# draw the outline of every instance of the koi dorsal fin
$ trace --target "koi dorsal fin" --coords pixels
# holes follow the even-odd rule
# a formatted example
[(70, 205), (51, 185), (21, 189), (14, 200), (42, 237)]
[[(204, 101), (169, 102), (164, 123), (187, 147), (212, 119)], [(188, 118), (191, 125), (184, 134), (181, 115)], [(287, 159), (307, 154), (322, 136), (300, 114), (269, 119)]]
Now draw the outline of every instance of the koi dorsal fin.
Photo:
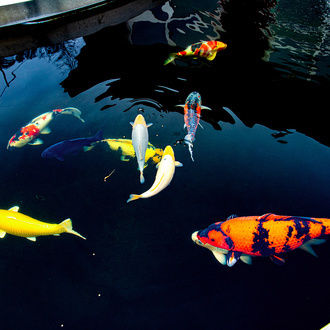
[(235, 214), (231, 214), (233, 215), (228, 216), (226, 220), (229, 220), (237, 217), (237, 215)]
[(267, 213), (265, 214), (264, 214), (258, 217), (258, 220), (266, 221), (271, 220), (267, 218), (271, 215), (273, 214), (271, 213)]
[(9, 211), (11, 211), (18, 212), (19, 210), (19, 206), (14, 206), (9, 209)]

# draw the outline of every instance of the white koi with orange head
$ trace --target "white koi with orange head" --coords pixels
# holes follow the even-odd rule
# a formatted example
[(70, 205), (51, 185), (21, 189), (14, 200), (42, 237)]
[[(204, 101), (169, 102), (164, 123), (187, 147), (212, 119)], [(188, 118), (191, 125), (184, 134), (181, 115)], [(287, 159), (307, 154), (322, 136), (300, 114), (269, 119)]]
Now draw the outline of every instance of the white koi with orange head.
[(157, 194), (164, 189), (169, 185), (174, 175), (175, 171), (175, 167), (179, 167), (183, 166), (179, 161), (175, 161), (174, 152), (171, 146), (166, 146), (164, 151), (163, 156), (159, 164), (157, 164), (158, 169), (157, 171), (155, 180), (153, 184), (150, 189), (143, 193), (139, 195), (131, 194), (127, 202), (141, 198), (148, 198), (153, 196)]

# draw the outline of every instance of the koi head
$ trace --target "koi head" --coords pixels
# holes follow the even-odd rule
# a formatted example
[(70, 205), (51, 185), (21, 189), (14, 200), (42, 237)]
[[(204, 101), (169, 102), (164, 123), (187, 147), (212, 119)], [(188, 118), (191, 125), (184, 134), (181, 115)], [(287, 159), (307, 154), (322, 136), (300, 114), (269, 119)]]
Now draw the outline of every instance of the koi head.
[(168, 146), (165, 147), (163, 154), (163, 158), (168, 155), (172, 157), (171, 158), (175, 159), (174, 154), (173, 148), (172, 147), (168, 145)]
[(38, 134), (39, 136), (40, 131), (38, 127), (36, 125), (32, 124), (28, 124), (20, 129), (20, 130), (13, 135), (9, 141), (7, 146), (7, 150), (10, 147), (14, 147), (19, 148), (24, 146), (28, 143), (35, 139)]
[(188, 105), (188, 108), (194, 108), (194, 110), (197, 106), (201, 106), (201, 96), (198, 92), (194, 91), (195, 92), (191, 92), (188, 96), (185, 104)]
[(227, 48), (227, 44), (219, 41), (216, 42), (216, 47), (215, 47), (217, 51), (219, 51), (223, 50)]
[(218, 222), (211, 225), (207, 228), (203, 230), (197, 231), (192, 234), (192, 239), (196, 244), (212, 250), (213, 250), (215, 246), (218, 250), (220, 249), (227, 253), (231, 248), (233, 243), (229, 236), (224, 233), (221, 228), (221, 222)]
[(135, 119), (135, 120), (132, 126), (133, 126), (133, 129), (136, 125), (140, 124), (144, 126), (147, 126), (146, 122), (143, 116), (144, 115), (139, 114)]

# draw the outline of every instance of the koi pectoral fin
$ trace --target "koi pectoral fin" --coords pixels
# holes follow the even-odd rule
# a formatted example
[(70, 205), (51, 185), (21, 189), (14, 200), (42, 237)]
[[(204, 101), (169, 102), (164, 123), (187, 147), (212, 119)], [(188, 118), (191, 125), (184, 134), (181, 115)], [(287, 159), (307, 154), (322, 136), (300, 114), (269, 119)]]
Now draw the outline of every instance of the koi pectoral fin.
[(318, 256), (314, 250), (313, 251), (312, 245), (317, 245), (322, 244), (326, 241), (323, 239), (312, 239), (301, 246), (299, 247), (303, 250), (309, 253), (315, 257), (319, 257)]
[(126, 161), (126, 162), (131, 160), (128, 158), (127, 159), (125, 155), (122, 155), (120, 158), (121, 161)]
[(245, 254), (241, 255), (240, 260), (245, 263), (249, 265), (253, 264), (252, 263), (252, 257), (249, 255), (243, 255)]
[(178, 167), (183, 167), (183, 164), (181, 162), (177, 161), (175, 161), (175, 166)]
[(40, 134), (50, 134), (51, 133), (51, 129), (49, 127), (45, 127), (44, 129), (40, 131)]
[(215, 250), (212, 250), (213, 255), (214, 255), (218, 262), (219, 262), (223, 265), (226, 265), (227, 259), (226, 255)]
[(202, 105), (201, 108), (203, 110), (208, 110), (212, 111), (213, 110), (209, 107)]
[(285, 260), (284, 259), (279, 257), (275, 255), (271, 255), (273, 256), (270, 256), (271, 261), (275, 263), (276, 264), (281, 266), (285, 264)]
[(30, 145), (39, 145), (43, 144), (43, 141), (40, 139), (38, 138), (28, 143)]
[(217, 51), (215, 50), (211, 52), (209, 56), (206, 57), (206, 59), (210, 61), (214, 60), (217, 54)]

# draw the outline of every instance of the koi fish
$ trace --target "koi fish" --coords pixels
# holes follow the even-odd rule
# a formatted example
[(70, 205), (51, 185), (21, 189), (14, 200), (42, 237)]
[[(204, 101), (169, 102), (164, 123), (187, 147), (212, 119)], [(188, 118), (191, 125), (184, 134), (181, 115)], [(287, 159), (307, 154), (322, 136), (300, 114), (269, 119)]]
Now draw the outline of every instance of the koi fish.
[(191, 92), (188, 96), (184, 105), (176, 105), (184, 108), (184, 128), (187, 128), (187, 134), (184, 139), (184, 141), (188, 146), (192, 161), (194, 161), (192, 152), (193, 144), (198, 125), (202, 126), (199, 121), (200, 121), (201, 109), (212, 110), (208, 107), (201, 105), (201, 95), (197, 92)]
[(102, 131), (98, 131), (93, 137), (85, 138), (80, 138), (62, 141), (51, 146), (47, 148), (42, 152), (41, 157), (46, 158), (55, 158), (61, 161), (64, 161), (64, 156), (68, 154), (72, 154), (78, 153), (82, 148), (86, 151), (90, 150), (96, 142), (103, 139)]
[(37, 138), (39, 134), (47, 134), (52, 133), (48, 125), (57, 115), (61, 114), (68, 114), (72, 115), (76, 117), (83, 122), (85, 121), (80, 117), (81, 111), (75, 108), (69, 107), (70, 108), (57, 109), (44, 113), (30, 121), (27, 125), (24, 126), (11, 137), (8, 143), (7, 148), (12, 147), (21, 148), (27, 144), (34, 145), (39, 145), (44, 142), (39, 138)]
[(166, 65), (172, 62), (177, 58), (186, 57), (193, 57), (195, 58), (200, 57), (205, 58), (210, 61), (214, 60), (218, 52), (227, 48), (227, 44), (224, 43), (219, 41), (200, 41), (202, 42), (195, 43), (189, 46), (184, 50), (177, 53), (171, 53), (168, 58), (169, 59), (165, 60), (164, 65)]
[(192, 234), (192, 240), (199, 245), (204, 247), (210, 250), (221, 264), (226, 264), (231, 268), (240, 258), (243, 262), (251, 264), (251, 256), (260, 256), (269, 257), (274, 262), (278, 264), (282, 264), (286, 261), (278, 255), (300, 248), (316, 256), (316, 254), (311, 245), (324, 243), (326, 235), (330, 235), (330, 219), (293, 216), (283, 216), (269, 213), (261, 216), (252, 216), (242, 217), (230, 216), (226, 221), (213, 223), (207, 228), (203, 230), (197, 231)]
[(43, 222), (18, 212), (20, 207), (15, 206), (7, 210), (0, 209), (0, 238), (3, 238), (6, 234), (6, 233), (17, 236), (24, 237), (32, 241), (36, 241), (36, 236), (40, 236), (53, 235), (57, 236), (62, 233), (69, 233), (80, 237), (84, 239), (87, 239), (72, 229), (72, 224), (71, 219), (67, 219), (58, 224), (55, 224)]
[(160, 162), (157, 166), (158, 170), (157, 171), (155, 180), (153, 184), (150, 189), (143, 193), (139, 195), (135, 194), (131, 194), (127, 202), (127, 203), (134, 200), (141, 198), (148, 198), (153, 196), (157, 194), (164, 189), (169, 185), (174, 175), (175, 171), (175, 167), (180, 167), (184, 166), (179, 162), (175, 161), (174, 152), (171, 146), (166, 146), (163, 156)]
[(148, 145), (148, 128), (152, 125), (151, 123), (147, 125), (144, 118), (140, 113), (135, 119), (134, 123), (130, 122), (132, 126), (132, 142), (137, 160), (140, 173), (140, 183), (144, 183), (143, 171), (145, 166), (145, 156)]
[[(119, 151), (121, 154), (121, 160), (124, 161), (129, 161), (130, 159), (135, 157), (135, 153), (134, 148), (132, 142), (132, 140), (128, 139), (104, 139), (102, 141), (107, 143), (110, 149), (114, 151)], [(159, 163), (163, 154), (163, 150), (154, 146), (149, 142), (148, 145), (145, 156), (145, 163), (147, 163), (150, 159), (155, 163)]]

